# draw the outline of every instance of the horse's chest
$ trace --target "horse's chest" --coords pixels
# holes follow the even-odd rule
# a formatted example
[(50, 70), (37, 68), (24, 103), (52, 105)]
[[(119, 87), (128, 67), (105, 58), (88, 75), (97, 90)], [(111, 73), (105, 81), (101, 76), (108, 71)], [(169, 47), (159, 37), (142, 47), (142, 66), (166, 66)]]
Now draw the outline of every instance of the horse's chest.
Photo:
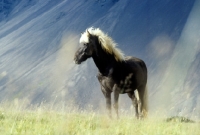
[(104, 89), (112, 91), (112, 89), (115, 83), (113, 79), (112, 78), (100, 75), (97, 76), (99, 81), (101, 85)]

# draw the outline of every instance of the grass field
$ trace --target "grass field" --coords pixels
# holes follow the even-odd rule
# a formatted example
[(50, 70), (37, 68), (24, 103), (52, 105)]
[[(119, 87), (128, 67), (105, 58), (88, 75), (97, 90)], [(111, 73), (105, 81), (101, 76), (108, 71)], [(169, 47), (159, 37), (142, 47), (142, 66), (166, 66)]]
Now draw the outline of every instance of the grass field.
[(84, 112), (73, 111), (65, 112), (59, 112), (51, 110), (47, 110), (38, 108), (34, 110), (21, 110), (13, 108), (11, 109), (3, 107), (5, 108), (0, 108), (0, 135), (200, 135), (200, 123), (191, 123), (171, 122), (167, 122), (163, 119), (151, 118), (146, 119), (148, 120), (137, 120), (134, 118), (127, 115), (122, 115), (119, 120), (115, 119), (111, 120), (106, 117), (108, 116), (97, 114), (98, 113), (84, 111)]

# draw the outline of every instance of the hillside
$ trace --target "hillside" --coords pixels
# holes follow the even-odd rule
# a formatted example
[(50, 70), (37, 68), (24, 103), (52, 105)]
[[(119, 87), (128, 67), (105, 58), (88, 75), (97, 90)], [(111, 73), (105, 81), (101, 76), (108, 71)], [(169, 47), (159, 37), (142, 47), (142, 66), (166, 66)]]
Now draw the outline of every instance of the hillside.
[[(93, 110), (104, 107), (104, 98), (100, 90), (96, 77), (97, 70), (91, 59), (78, 67), (73, 62), (73, 56), (78, 44), (80, 33), (87, 28), (92, 26), (100, 28), (111, 36), (115, 40), (126, 55), (132, 55), (143, 59), (147, 64), (149, 73), (148, 84), (149, 91), (150, 113), (154, 113), (154, 111), (161, 111), (167, 115), (182, 115), (194, 118), (200, 118), (200, 91), (199, 93), (200, 83), (199, 71), (200, 65), (200, 25), (200, 19), (199, 15), (200, 9), (200, 0), (175, 0), (161, 1), (153, 0), (149, 1), (125, 0), (95, 0), (97, 1), (85, 0), (81, 1), (75, 0), (58, 0), (54, 1), (50, 0), (10, 0), (5, 0), (1, 3), (0, 20), (0, 102), (8, 102), (23, 103), (27, 108), (31, 104), (37, 105), (44, 104), (50, 104), (67, 106), (71, 104), (75, 105), (79, 108), (87, 108), (90, 103)], [(124, 109), (129, 109), (131, 103), (126, 94), (120, 97), (120, 106)]]

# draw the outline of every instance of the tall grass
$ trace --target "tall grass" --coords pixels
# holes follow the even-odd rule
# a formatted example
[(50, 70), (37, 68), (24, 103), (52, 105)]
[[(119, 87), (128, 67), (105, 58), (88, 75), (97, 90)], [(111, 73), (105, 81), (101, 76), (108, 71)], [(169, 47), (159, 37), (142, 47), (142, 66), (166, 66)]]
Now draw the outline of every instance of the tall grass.
[(122, 115), (120, 119), (116, 119), (110, 120), (106, 115), (102, 115), (91, 111), (87, 112), (88, 111), (78, 111), (58, 112), (54, 110), (51, 110), (43, 108), (37, 108), (30, 110), (13, 108), (9, 108), (1, 107), (0, 110), (0, 135), (200, 135), (200, 123), (191, 123), (171, 122), (167, 122), (163, 119), (151, 118), (144, 120), (138, 120), (131, 116), (127, 115)]

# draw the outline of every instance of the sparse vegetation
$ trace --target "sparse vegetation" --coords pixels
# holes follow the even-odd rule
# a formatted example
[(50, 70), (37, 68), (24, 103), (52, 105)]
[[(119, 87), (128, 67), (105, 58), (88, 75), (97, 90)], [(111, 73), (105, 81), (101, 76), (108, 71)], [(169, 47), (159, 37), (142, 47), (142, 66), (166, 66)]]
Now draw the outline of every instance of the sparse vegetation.
[(60, 112), (38, 108), (33, 111), (27, 110), (10, 109), (6, 108), (0, 108), (0, 134), (5, 135), (191, 135), (189, 134), (195, 135), (199, 135), (200, 131), (200, 123), (185, 123), (178, 121), (167, 122), (163, 119), (150, 118), (146, 120), (138, 120), (131, 116), (126, 115), (126, 116), (123, 115), (119, 120), (115, 119), (111, 120), (105, 115), (101, 115), (93, 112), (77, 112), (79, 111)]

